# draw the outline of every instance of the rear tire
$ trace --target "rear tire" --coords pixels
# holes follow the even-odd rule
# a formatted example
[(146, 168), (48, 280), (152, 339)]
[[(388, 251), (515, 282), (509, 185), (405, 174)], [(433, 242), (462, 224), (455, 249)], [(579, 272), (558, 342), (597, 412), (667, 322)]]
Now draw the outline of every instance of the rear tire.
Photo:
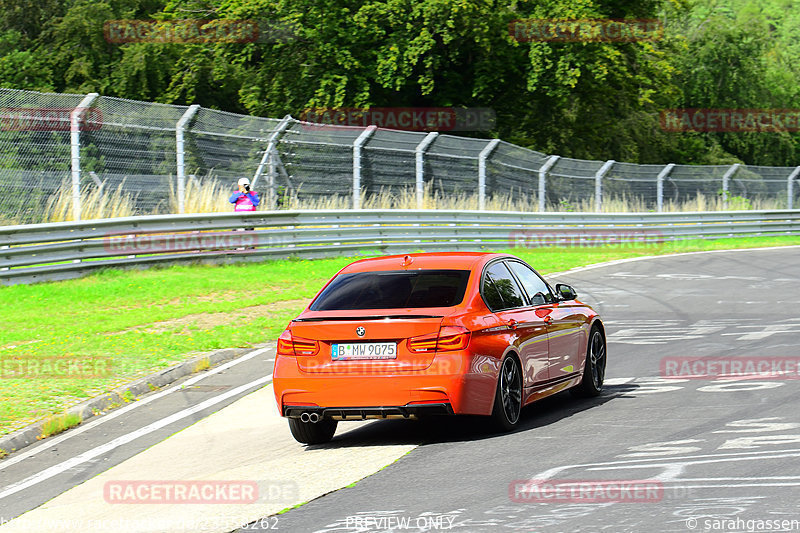
[(517, 425), (520, 419), (522, 403), (522, 378), (519, 364), (514, 357), (506, 357), (501, 365), (493, 409), (491, 417), (493, 426), (502, 431), (509, 431)]
[(320, 444), (329, 442), (332, 438), (336, 430), (338, 421), (334, 420), (321, 420), (316, 423), (307, 422), (303, 422), (298, 418), (288, 418), (289, 427), (293, 437), (299, 442), (305, 444)]
[(580, 397), (595, 397), (601, 394), (603, 385), (606, 365), (606, 344), (604, 336), (599, 327), (595, 327), (591, 331), (587, 348), (587, 352), (582, 379), (579, 385), (578, 385), (569, 390), (574, 395)]

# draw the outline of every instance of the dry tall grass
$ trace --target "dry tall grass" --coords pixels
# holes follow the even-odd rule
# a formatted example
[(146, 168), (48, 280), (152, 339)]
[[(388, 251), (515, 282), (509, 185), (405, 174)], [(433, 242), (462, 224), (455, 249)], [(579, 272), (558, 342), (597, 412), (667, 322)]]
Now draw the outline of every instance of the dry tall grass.
[[(125, 191), (124, 181), (116, 189), (86, 188), (81, 192), (82, 220), (154, 214), (137, 210), (134, 197)], [(225, 182), (208, 178), (204, 180), (191, 179), (187, 181), (185, 195), (185, 213), (233, 212), (233, 208), (228, 200), (233, 189)], [(691, 200), (681, 202), (667, 201), (663, 205), (664, 212), (707, 211), (761, 209), (768, 210), (786, 208), (784, 199), (748, 199), (731, 196), (726, 204), (721, 196), (709, 196), (699, 193)], [(30, 220), (30, 215), (23, 217), (22, 213), (0, 213), (0, 226), (28, 222), (59, 222), (72, 220), (72, 189), (70, 183), (65, 182), (43, 207), (42, 212), (33, 214), (37, 220)], [(414, 210), (418, 207), (415, 188), (393, 189), (386, 188), (375, 194), (362, 193), (361, 206), (365, 209)], [(435, 210), (478, 210), (478, 197), (476, 192), (460, 192), (446, 195), (434, 189), (434, 183), (428, 183), (424, 189), (422, 209)], [(300, 198), (296, 195), (284, 195), (279, 201), (279, 210), (347, 210), (353, 208), (350, 195), (310, 196)], [(510, 192), (490, 195), (486, 200), (485, 209), (495, 211), (538, 212), (537, 196)], [(601, 212), (612, 213), (653, 212), (655, 208), (639, 196), (623, 196), (604, 198)], [(595, 212), (594, 198), (576, 201), (563, 200), (557, 205), (547, 205), (547, 212)], [(171, 180), (166, 213), (178, 213), (177, 190)], [(268, 195), (262, 191), (260, 210), (268, 210)], [(163, 204), (159, 212), (165, 212)]]
[[(188, 179), (185, 185), (185, 213), (201, 213), (228, 212), (234, 210), (228, 200), (234, 191), (229, 185), (217, 180), (210, 179), (206, 180)], [(169, 202), (170, 213), (179, 213), (179, 205), (176, 185), (170, 179)]]
[[(383, 209), (414, 210), (418, 208), (415, 188), (391, 189), (381, 188), (378, 193), (369, 195), (362, 191), (360, 203), (363, 209)], [(464, 192), (448, 195), (434, 189), (434, 183), (428, 183), (423, 191), (422, 209), (431, 210), (477, 210), (479, 206), (478, 195)], [(352, 200), (351, 196), (334, 195), (325, 197), (305, 197), (300, 199), (296, 196), (286, 197), (282, 202), (281, 208), (292, 210), (300, 209), (329, 210), (348, 209), (352, 208)], [(504, 195), (500, 194), (486, 199), (485, 209), (495, 211), (536, 211), (538, 205), (535, 198), (527, 195)]]
[[(786, 209), (785, 200), (757, 198), (753, 200), (736, 196), (728, 198), (727, 204), (721, 196), (708, 196), (699, 191), (694, 198), (684, 201), (667, 200), (663, 203), (663, 212), (685, 212), (735, 210), (763, 210)], [(641, 197), (624, 195), (602, 199), (602, 213), (618, 213), (651, 212), (655, 211), (654, 207), (646, 202)], [(593, 199), (578, 201), (572, 204), (568, 201), (562, 201), (560, 205), (548, 207), (548, 211), (561, 211), (594, 212), (596, 203)]]
[[(731, 197), (726, 204), (721, 196), (707, 196), (700, 192), (693, 198), (684, 202), (668, 201), (663, 204), (663, 212), (670, 212), (741, 210), (753, 209), (762, 210), (785, 209), (785, 202), (777, 199), (759, 199), (751, 200), (739, 197)], [(415, 189), (388, 190), (382, 188), (377, 194), (369, 195), (362, 193), (361, 206), (365, 209), (387, 209), (410, 210), (418, 209)], [(424, 191), (422, 209), (457, 210), (477, 210), (479, 205), (478, 194), (464, 192), (447, 195), (435, 190), (432, 184), (428, 184)], [(486, 199), (485, 209), (493, 211), (539, 212), (539, 206), (537, 196), (511, 192), (495, 194)], [(352, 205), (352, 197), (339, 195), (325, 197), (285, 198), (281, 205), (282, 209), (300, 209), (323, 210), (350, 209)], [(623, 195), (603, 199), (601, 212), (614, 213), (654, 212), (656, 208), (640, 197)], [(592, 198), (573, 202), (565, 199), (557, 205), (547, 205), (546, 212), (596, 212), (596, 201)]]
[(24, 209), (20, 207), (13, 211), (9, 210), (8, 212), (0, 213), (0, 226), (7, 226), (14, 225), (23, 224), (25, 219), (25, 214)]
[[(124, 192), (125, 182), (123, 181), (117, 188), (111, 191), (106, 191), (104, 187), (81, 189), (81, 219), (91, 219), (112, 218), (133, 216), (135, 212), (135, 203), (133, 197), (129, 194)], [(42, 214), (42, 222), (61, 222), (74, 220), (73, 213), (72, 184), (64, 183), (48, 201)]]

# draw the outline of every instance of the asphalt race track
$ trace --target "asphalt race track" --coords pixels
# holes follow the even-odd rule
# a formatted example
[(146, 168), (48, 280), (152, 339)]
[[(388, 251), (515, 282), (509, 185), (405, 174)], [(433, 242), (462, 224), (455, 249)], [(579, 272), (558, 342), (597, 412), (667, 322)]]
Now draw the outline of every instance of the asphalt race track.
[[(745, 531), (757, 521), (795, 520), (793, 530), (800, 530), (797, 490), (800, 485), (800, 393), (797, 380), (660, 380), (660, 360), (667, 357), (800, 356), (800, 248), (789, 249), (682, 255), (622, 263), (559, 277), (576, 287), (580, 297), (597, 308), (607, 321), (609, 337), (608, 390), (595, 401), (577, 400), (565, 392), (527, 408), (521, 428), (513, 434), (499, 436), (471, 429), (476, 424), (452, 422), (425, 425), (390, 421), (371, 424), (335, 442), (338, 447), (361, 439), (418, 442), (422, 445), (395, 464), (351, 487), (334, 492), (278, 517), (275, 526), (283, 531), (425, 531), (446, 530), (470, 532), (523, 531)], [(661, 497), (627, 502), (576, 502), (512, 501), (514, 481), (532, 478), (554, 480), (661, 480)]]
[[(493, 434), (479, 418), (342, 423), (331, 444), (305, 447), (293, 442), (284, 421), (277, 417), (269, 379), (273, 349), (257, 350), (249, 359), (192, 382), (145, 397), (139, 408), (98, 418), (109, 422), (83, 426), (0, 461), (0, 532), (32, 530), (24, 526), (63, 516), (84, 520), (84, 524), (58, 528), (65, 531), (232, 531), (235, 527), (180, 528), (133, 527), (124, 519), (171, 517), (227, 513), (244, 531), (329, 532), (440, 531), (587, 531), (800, 531), (797, 488), (800, 483), (800, 395), (796, 373), (775, 373), (757, 378), (704, 377), (688, 375), (667, 379), (661, 374), (664, 364), (713, 357), (725, 362), (746, 358), (783, 362), (800, 360), (800, 247), (788, 248), (678, 255), (622, 262), (575, 271), (550, 279), (574, 285), (581, 299), (593, 305), (605, 318), (609, 355), (606, 392), (598, 398), (584, 401), (563, 393), (526, 408), (520, 428), (511, 434)], [(203, 479), (256, 480), (267, 497), (247, 506), (109, 504), (102, 491), (111, 479)], [(121, 520), (103, 529), (88, 527), (85, 521), (101, 518)], [(545, 492), (541, 487), (579, 487), (583, 492)], [(276, 516), (277, 511), (307, 501), (305, 505)]]

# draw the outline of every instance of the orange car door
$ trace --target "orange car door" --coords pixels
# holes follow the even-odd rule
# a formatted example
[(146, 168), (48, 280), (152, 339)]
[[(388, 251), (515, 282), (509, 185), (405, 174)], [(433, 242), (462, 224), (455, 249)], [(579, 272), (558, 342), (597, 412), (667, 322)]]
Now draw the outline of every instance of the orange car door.
[(553, 305), (548, 326), (548, 330), (550, 341), (550, 377), (557, 377), (564, 376), (579, 371), (586, 354), (587, 333), (585, 316), (581, 311), (582, 307), (571, 302), (560, 302)]
[(504, 262), (498, 261), (488, 266), (484, 279), (483, 293), (487, 304), (506, 327), (519, 353), (524, 377), (523, 387), (529, 387), (548, 379), (548, 348), (547, 329), (543, 317), (537, 315), (519, 284)]

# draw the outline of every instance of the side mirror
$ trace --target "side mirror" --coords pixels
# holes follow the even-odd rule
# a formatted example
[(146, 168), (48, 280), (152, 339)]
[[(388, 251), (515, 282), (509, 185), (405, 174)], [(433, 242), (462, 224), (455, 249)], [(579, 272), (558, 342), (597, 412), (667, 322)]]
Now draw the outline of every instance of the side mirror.
[(565, 301), (570, 300), (574, 300), (577, 298), (577, 294), (574, 289), (574, 288), (569, 285), (565, 284), (556, 284), (555, 289), (557, 294), (560, 299)]

